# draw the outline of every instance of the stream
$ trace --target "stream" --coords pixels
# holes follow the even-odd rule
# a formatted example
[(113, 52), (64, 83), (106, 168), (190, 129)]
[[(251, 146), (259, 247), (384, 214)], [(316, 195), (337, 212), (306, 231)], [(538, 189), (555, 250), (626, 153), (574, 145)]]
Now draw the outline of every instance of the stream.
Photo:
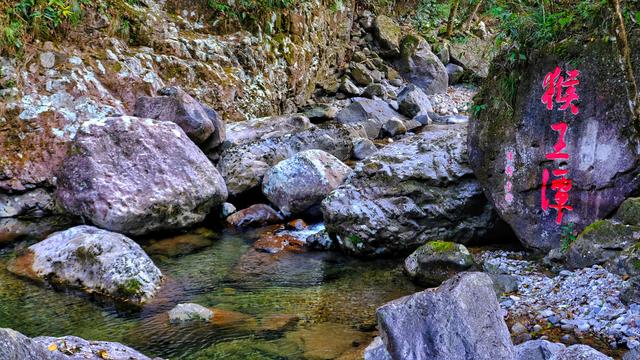
[[(186, 234), (165, 239), (147, 240), (142, 244), (165, 276), (164, 283), (158, 295), (141, 309), (133, 309), (75, 290), (56, 289), (17, 277), (6, 270), (7, 262), (16, 254), (12, 246), (0, 249), (0, 328), (12, 328), (28, 336), (78, 336), (86, 339), (119, 342), (132, 347), (149, 356), (157, 356), (169, 359), (354, 359), (362, 357), (362, 351), (375, 335), (375, 309), (386, 302), (419, 290), (404, 277), (400, 260), (363, 261), (332, 252), (285, 252), (270, 254), (255, 251), (251, 246), (259, 231), (239, 232), (198, 229)], [(176, 305), (191, 302), (219, 310), (223, 317), (215, 323), (170, 324), (166, 313)]]

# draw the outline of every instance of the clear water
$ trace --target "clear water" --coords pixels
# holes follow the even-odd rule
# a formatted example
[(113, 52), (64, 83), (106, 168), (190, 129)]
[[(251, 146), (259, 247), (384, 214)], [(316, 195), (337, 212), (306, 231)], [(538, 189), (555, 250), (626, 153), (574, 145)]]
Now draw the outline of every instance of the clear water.
[[(122, 342), (148, 355), (174, 359), (361, 359), (361, 351), (375, 334), (375, 308), (388, 301), (419, 290), (402, 275), (400, 261), (363, 261), (328, 252), (282, 253), (274, 255), (255, 252), (251, 246), (256, 234), (224, 232), (202, 241), (207, 246), (190, 254), (178, 256), (151, 255), (167, 279), (155, 300), (138, 310), (124, 309), (109, 301), (101, 300), (74, 290), (55, 289), (16, 277), (5, 269), (13, 254), (13, 246), (0, 249), (0, 326), (14, 329), (28, 336), (54, 336), (75, 335), (86, 339)], [(179, 303), (193, 302), (209, 307), (239, 312), (248, 316), (245, 322), (223, 325), (214, 325), (202, 323), (176, 326), (168, 323), (166, 312)], [(285, 331), (265, 334), (260, 328), (271, 315), (294, 315), (301, 318), (296, 327)]]

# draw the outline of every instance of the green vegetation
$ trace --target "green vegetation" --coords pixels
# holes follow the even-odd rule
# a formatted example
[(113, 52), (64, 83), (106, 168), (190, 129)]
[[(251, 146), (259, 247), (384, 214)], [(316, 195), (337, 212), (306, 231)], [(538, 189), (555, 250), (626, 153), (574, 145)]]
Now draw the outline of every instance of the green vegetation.
[(356, 235), (352, 235), (354, 234), (347, 236), (347, 241), (353, 245), (354, 246), (356, 246), (362, 243), (363, 241)]
[(81, 246), (76, 249), (75, 254), (75, 255), (80, 262), (90, 265), (91, 264), (96, 264), (98, 261), (97, 257), (98, 257), (97, 249), (93, 248), (94, 247), (88, 248), (83, 247), (85, 246)]
[(561, 226), (561, 250), (563, 253), (567, 251), (570, 247), (572, 243), (576, 240), (576, 233), (574, 227), (575, 226), (573, 222), (571, 222), (566, 225)]
[(142, 285), (137, 279), (131, 278), (127, 280), (122, 284), (120, 284), (118, 288), (118, 292), (122, 295), (126, 297), (135, 297), (141, 294)]

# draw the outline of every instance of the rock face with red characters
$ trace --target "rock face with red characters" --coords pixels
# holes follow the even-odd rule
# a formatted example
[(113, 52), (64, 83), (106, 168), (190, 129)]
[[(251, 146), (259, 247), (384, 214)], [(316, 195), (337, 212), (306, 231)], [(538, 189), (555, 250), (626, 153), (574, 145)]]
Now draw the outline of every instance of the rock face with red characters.
[[(558, 247), (562, 238), (579, 232), (595, 220), (611, 215), (626, 198), (640, 189), (639, 166), (631, 113), (629, 109), (623, 75), (617, 63), (611, 60), (610, 54), (616, 53), (615, 45), (595, 42), (585, 47), (581, 44), (571, 45), (561, 59), (558, 55), (537, 53), (525, 63), (514, 65), (511, 71), (492, 74), (476, 100), (479, 111), (469, 124), (469, 136), (468, 140), (470, 164), (489, 198), (502, 218), (509, 223), (523, 244), (529, 248), (544, 251)], [(640, 51), (632, 55), (636, 66), (640, 66)]]

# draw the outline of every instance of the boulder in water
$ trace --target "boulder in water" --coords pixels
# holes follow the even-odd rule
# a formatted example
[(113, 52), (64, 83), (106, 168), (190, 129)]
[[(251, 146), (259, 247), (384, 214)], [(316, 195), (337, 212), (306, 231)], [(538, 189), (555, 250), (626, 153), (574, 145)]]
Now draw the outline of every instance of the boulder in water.
[(425, 286), (432, 287), (438, 286), (443, 282), (450, 278), (458, 272), (467, 271), (476, 265), (472, 256), (464, 245), (443, 241), (431, 241), (421, 246), (405, 259), (404, 267), (406, 272), (412, 280)]
[(137, 304), (146, 302), (156, 294), (160, 286), (162, 275), (160, 271), (137, 243), (123, 235), (85, 225), (81, 225), (53, 234), (46, 239), (29, 247), (25, 253), (12, 261), (8, 269), (17, 274), (37, 280), (79, 287), (89, 292), (94, 292)]
[(226, 220), (229, 224), (238, 228), (249, 227), (258, 227), (282, 222), (285, 219), (272, 208), (265, 204), (254, 204), (254, 205), (236, 212), (229, 216)]
[(175, 307), (169, 311), (169, 321), (173, 323), (187, 322), (196, 320), (201, 321), (209, 321), (213, 316), (213, 312), (209, 309), (200, 305), (192, 303), (186, 303), (184, 304), (179, 304)]

